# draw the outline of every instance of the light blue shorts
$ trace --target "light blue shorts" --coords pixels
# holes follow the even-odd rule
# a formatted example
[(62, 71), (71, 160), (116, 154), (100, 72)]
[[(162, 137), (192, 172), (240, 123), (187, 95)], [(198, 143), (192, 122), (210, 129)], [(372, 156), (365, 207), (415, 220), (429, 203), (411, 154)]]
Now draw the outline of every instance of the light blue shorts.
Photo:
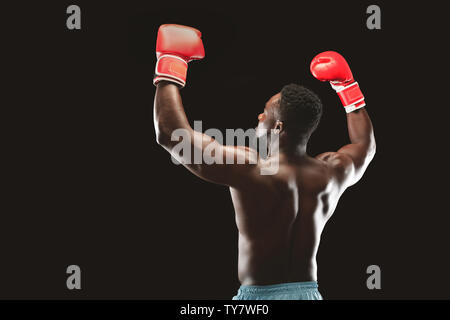
[(271, 285), (247, 285), (249, 286), (242, 285), (239, 289), (237, 295), (233, 297), (233, 300), (324, 300), (318, 290), (318, 285), (316, 281), (311, 281), (309, 282), (298, 282), (286, 283)]

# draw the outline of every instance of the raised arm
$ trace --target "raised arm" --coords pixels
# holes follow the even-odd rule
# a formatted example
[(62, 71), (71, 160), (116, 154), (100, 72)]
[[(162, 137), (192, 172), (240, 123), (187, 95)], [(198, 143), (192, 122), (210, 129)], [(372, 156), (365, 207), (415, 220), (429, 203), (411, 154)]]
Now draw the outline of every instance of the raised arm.
[[(239, 188), (242, 184), (248, 183), (251, 176), (253, 176), (256, 169), (257, 159), (257, 155), (256, 151), (243, 147), (225, 146), (206, 134), (194, 131), (189, 124), (181, 101), (178, 87), (170, 82), (163, 81), (157, 84), (154, 105), (154, 122), (157, 142), (176, 159), (194, 174), (207, 181), (215, 183)], [(175, 148), (180, 142), (184, 143), (185, 147), (181, 153), (179, 148)], [(196, 154), (201, 156), (200, 162), (194, 158)], [(177, 137), (181, 138), (179, 141)]]
[(344, 58), (336, 52), (328, 51), (320, 54), (315, 57), (311, 63), (311, 73), (318, 79), (322, 81), (329, 81), (333, 89), (335, 89), (341, 100), (347, 113), (347, 121), (349, 137), (351, 143), (344, 146), (336, 152), (329, 152), (318, 155), (317, 158), (327, 162), (330, 166), (338, 181), (346, 187), (355, 184), (362, 176), (375, 154), (376, 147), (372, 123), (367, 112), (363, 107), (365, 106), (364, 97), (357, 82), (353, 78), (350, 68)]
[[(157, 88), (154, 101), (154, 123), (157, 141), (168, 152), (188, 169), (196, 175), (207, 181), (239, 188), (252, 173), (256, 166), (257, 151), (242, 147), (225, 146), (215, 140), (211, 137), (202, 133), (194, 131), (191, 127), (186, 116), (179, 91), (186, 84), (187, 64), (190, 60), (203, 58), (204, 54), (203, 45), (201, 39), (201, 33), (197, 30), (189, 27), (177, 25), (164, 25), (159, 28), (156, 50), (158, 58), (154, 81)], [(180, 142), (184, 145), (183, 149), (178, 148)], [(200, 159), (195, 157), (200, 154)]]

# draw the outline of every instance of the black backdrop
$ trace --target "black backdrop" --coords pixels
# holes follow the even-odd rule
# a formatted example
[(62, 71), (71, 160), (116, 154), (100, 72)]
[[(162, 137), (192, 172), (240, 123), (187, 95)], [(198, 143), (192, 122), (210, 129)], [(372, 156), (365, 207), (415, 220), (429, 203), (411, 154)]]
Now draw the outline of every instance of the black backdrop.
[[(289, 82), (301, 83), (319, 94), (324, 104), (324, 116), (308, 147), (311, 155), (334, 150), (348, 142), (344, 112), (337, 97), (327, 84), (316, 81), (309, 73), (309, 64), (314, 55), (324, 50), (336, 50), (346, 57), (365, 96), (377, 139), (377, 153), (363, 180), (345, 193), (323, 234), (318, 256), (320, 290), (325, 298), (449, 298), (448, 210), (443, 208), (446, 197), (446, 132), (445, 100), (438, 99), (439, 92), (445, 93), (444, 73), (447, 52), (440, 48), (446, 41), (445, 11), (434, 3), (347, 1), (200, 2), (100, 1), (42, 1), (38, 3), (21, 4), (2, 12), (8, 22), (4, 56), (7, 84), (4, 88), (4, 187), (1, 223), (0, 298), (82, 298), (227, 299), (234, 295), (239, 285), (237, 278), (237, 236), (233, 209), (227, 188), (203, 182), (179, 166), (173, 165), (168, 154), (156, 144), (152, 119), (154, 55), (157, 27), (164, 23), (177, 23), (196, 27), (202, 31), (206, 54), (204, 61), (190, 63), (187, 87), (181, 92), (189, 120), (202, 120), (204, 128), (253, 128), (266, 100)], [(73, 263), (82, 268), (82, 290), (75, 292), (66, 289), (66, 267)], [(82, 31), (66, 30), (66, 7), (71, 4), (80, 5), (82, 12)], [(373, 31), (366, 29), (366, 7), (378, 3), (382, 12), (382, 29)], [(366, 288), (366, 267), (372, 264), (380, 265), (382, 274), (382, 289), (371, 291)]]

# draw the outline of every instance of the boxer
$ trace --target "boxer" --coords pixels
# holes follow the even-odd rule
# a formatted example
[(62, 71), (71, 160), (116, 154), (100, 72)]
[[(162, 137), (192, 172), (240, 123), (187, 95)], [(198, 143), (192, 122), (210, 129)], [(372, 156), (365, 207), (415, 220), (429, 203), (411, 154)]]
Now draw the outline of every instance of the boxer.
[[(243, 146), (224, 146), (211, 137), (191, 129), (182, 104), (180, 89), (186, 85), (188, 61), (205, 57), (200, 31), (193, 28), (179, 25), (162, 25), (158, 32), (156, 48), (157, 60), (154, 79), (156, 90), (154, 105), (154, 120), (157, 142), (175, 157), (173, 150), (178, 141), (172, 141), (171, 134), (175, 129), (184, 129), (189, 135), (193, 150), (213, 146), (224, 157), (244, 157), (245, 163), (228, 164), (225, 160), (220, 163), (209, 164), (180, 160), (187, 169), (204, 180), (229, 187), (235, 211), (239, 237), (238, 273), (241, 286), (233, 300), (281, 299), (323, 299), (318, 290), (316, 257), (323, 228), (334, 212), (340, 197), (346, 189), (359, 181), (375, 154), (375, 142), (372, 124), (365, 107), (364, 97), (346, 61), (340, 54), (330, 51), (318, 54), (311, 62), (310, 69), (314, 77), (321, 81), (328, 81), (338, 94), (347, 113), (347, 121), (350, 143), (335, 152), (325, 152), (314, 157), (307, 154), (307, 142), (319, 123), (322, 112), (322, 103), (314, 93), (300, 85), (290, 84), (283, 87), (281, 91), (270, 98), (258, 118), (258, 129), (274, 130), (279, 138), (272, 141), (269, 149), (276, 150), (266, 159), (260, 158), (256, 150)], [(260, 168), (270, 164), (271, 158), (279, 161), (277, 174), (262, 176)]]

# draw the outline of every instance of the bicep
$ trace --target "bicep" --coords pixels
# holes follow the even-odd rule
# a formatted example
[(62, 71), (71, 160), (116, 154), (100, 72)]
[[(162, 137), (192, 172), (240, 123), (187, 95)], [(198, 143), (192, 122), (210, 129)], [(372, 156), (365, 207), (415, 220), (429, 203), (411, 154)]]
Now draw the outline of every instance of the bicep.
[(244, 181), (250, 176), (257, 165), (257, 156), (255, 151), (248, 148), (223, 145), (211, 137), (193, 130), (175, 135), (175, 137), (182, 137), (178, 143), (173, 145), (169, 151), (173, 157), (195, 175), (207, 181), (223, 185), (235, 187)]

